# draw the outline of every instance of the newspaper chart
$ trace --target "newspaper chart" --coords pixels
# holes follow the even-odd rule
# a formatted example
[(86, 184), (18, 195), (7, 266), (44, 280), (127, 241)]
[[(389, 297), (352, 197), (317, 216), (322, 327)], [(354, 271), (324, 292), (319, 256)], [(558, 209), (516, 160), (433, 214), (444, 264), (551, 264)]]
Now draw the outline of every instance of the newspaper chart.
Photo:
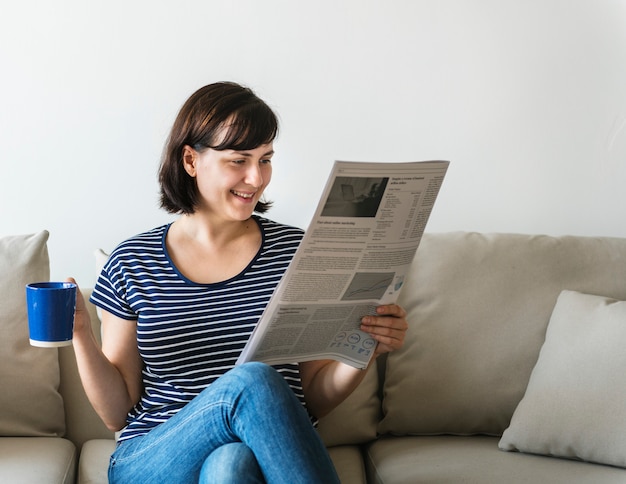
[(336, 161), (312, 220), (296, 253), (237, 363), (255, 361), (276, 364), (325, 359), (336, 359), (357, 368), (366, 368), (375, 352), (377, 342), (359, 329), (362, 316), (374, 313), (375, 306), (396, 302), (408, 269), (414, 257), (449, 165), (447, 161), (386, 163)]

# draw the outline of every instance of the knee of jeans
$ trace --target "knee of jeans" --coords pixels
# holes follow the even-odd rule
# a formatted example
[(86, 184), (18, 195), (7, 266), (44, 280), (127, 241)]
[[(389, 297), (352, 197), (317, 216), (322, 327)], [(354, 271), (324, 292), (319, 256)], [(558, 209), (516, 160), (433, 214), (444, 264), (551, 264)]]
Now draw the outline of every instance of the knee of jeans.
[(251, 449), (245, 444), (241, 442), (231, 442), (220, 446), (211, 453), (207, 459), (208, 461), (215, 460), (224, 463), (234, 463), (250, 461), (255, 462), (257, 461)]
[(220, 483), (241, 482), (245, 475), (246, 482), (263, 482), (261, 471), (255, 456), (249, 447), (240, 442), (235, 442), (220, 446), (216, 449), (208, 456), (203, 464), (201, 469), (199, 482), (204, 484), (207, 483)]
[(264, 388), (268, 391), (273, 393), (278, 391), (282, 388), (289, 389), (289, 386), (281, 374), (273, 367), (263, 363), (257, 362), (248, 362), (235, 368), (239, 373), (239, 377), (243, 379), (247, 388), (254, 389), (255, 392), (262, 392)]
[(272, 367), (264, 363), (258, 362), (249, 362), (242, 365), (235, 367), (235, 371), (239, 371), (240, 376), (252, 382), (269, 381), (271, 382), (283, 380), (282, 376)]

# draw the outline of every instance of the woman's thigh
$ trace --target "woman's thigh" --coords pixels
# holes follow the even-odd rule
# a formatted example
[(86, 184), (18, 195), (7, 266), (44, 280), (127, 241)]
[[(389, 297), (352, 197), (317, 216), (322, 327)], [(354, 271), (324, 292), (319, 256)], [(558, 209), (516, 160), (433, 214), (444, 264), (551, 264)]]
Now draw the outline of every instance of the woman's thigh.
[[(221, 377), (166, 422), (156, 427), (145, 435), (122, 442), (111, 458), (109, 477), (111, 483), (197, 483), (202, 466), (211, 453), (223, 445), (242, 442), (253, 452), (263, 472), (271, 482), (293, 482), (293, 469), (299, 469), (303, 482), (313, 482), (323, 474), (325, 480), (334, 474), (334, 468), (318, 435), (311, 425), (307, 413), (281, 375), (269, 366), (258, 363), (250, 363), (236, 367)], [(318, 482), (334, 482), (330, 479)]]

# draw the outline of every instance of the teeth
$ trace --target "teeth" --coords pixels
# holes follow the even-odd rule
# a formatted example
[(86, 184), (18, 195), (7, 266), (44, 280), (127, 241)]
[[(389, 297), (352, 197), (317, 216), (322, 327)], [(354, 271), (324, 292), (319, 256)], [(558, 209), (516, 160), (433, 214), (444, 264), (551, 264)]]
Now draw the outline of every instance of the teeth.
[(253, 197), (253, 194), (249, 194), (240, 192), (233, 190), (232, 189), (232, 193), (243, 198), (244, 198), (248, 199)]

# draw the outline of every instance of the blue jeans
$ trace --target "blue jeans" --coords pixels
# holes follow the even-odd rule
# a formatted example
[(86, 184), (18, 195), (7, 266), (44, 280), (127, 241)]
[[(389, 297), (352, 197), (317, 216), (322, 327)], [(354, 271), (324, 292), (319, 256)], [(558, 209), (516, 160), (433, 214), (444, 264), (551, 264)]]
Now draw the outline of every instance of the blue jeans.
[(269, 366), (261, 363), (246, 363), (228, 372), (208, 387), (175, 415), (146, 434), (121, 442), (111, 457), (109, 469), (110, 484), (207, 483), (280, 483), (299, 484), (340, 483), (333, 464), (318, 434), (311, 424), (307, 413), (281, 375)]

